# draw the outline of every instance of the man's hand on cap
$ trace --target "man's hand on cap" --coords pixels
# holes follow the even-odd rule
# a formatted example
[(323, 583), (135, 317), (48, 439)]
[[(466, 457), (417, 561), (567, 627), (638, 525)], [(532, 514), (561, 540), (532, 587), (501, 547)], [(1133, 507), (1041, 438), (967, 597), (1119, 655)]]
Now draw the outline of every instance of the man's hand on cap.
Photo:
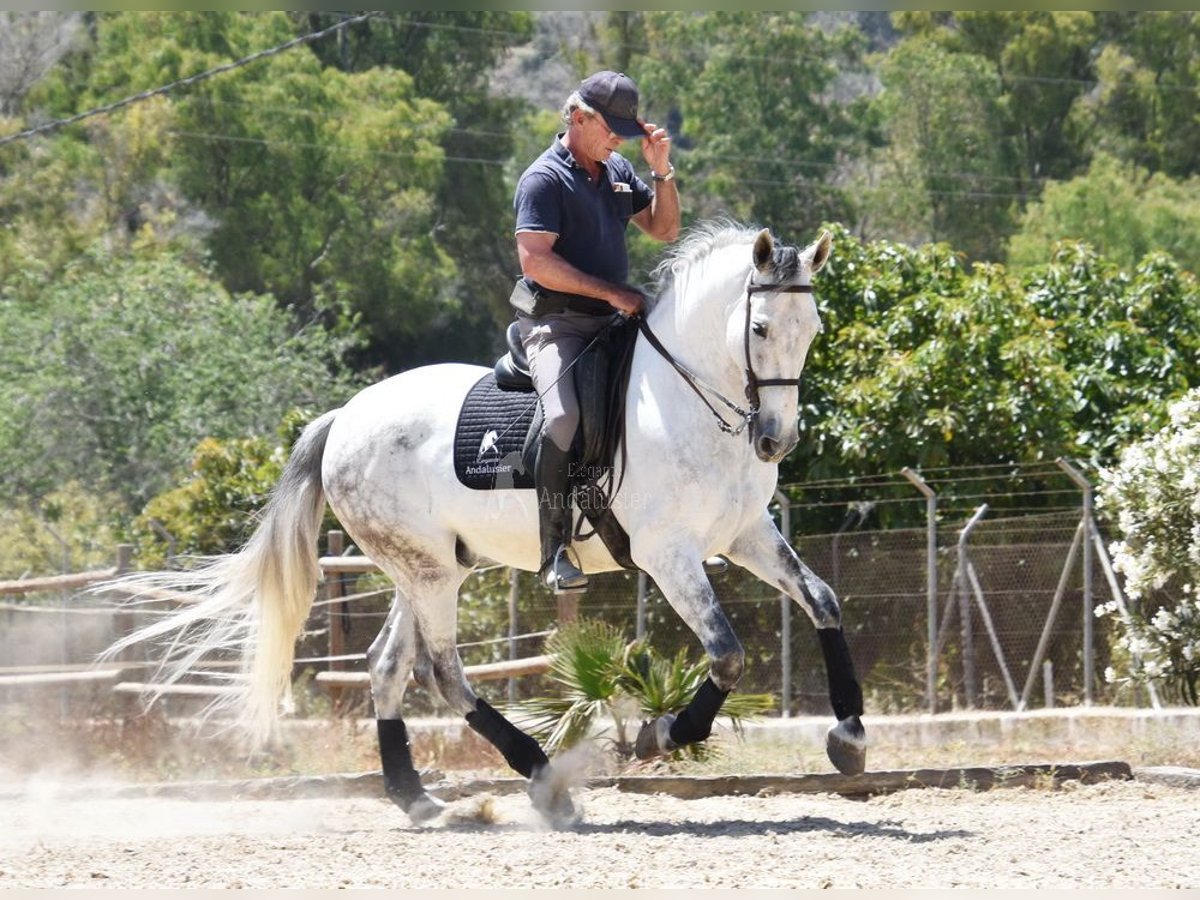
[(639, 120), (639, 124), (643, 127), (646, 135), (642, 140), (642, 152), (645, 160), (652, 172), (662, 175), (667, 173), (670, 167), (669, 157), (671, 146), (671, 140), (667, 130), (656, 125)]

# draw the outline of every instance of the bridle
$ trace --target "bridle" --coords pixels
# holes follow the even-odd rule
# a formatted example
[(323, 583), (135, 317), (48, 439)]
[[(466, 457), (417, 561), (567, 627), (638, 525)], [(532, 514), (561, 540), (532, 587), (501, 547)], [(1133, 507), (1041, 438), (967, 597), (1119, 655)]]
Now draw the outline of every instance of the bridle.
[(799, 390), (801, 378), (789, 379), (781, 378), (759, 379), (754, 371), (750, 353), (751, 307), (751, 298), (756, 293), (799, 293), (812, 294), (811, 285), (787, 284), (757, 284), (749, 283), (746, 289), (746, 309), (744, 333), (744, 348), (746, 363), (746, 382), (745, 391), (753, 413), (757, 414), (760, 405), (759, 388), (770, 386), (794, 386)]
[[(743, 341), (745, 357), (745, 394), (750, 408), (744, 409), (726, 397), (674, 358), (651, 330), (644, 315), (637, 316), (638, 328), (653, 348), (674, 368), (714, 415), (722, 432), (736, 436), (741, 434), (757, 417), (760, 407), (760, 388), (778, 386), (799, 388), (801, 378), (759, 378), (754, 370), (750, 352), (751, 316), (751, 299), (755, 293), (812, 293), (812, 287), (808, 285), (776, 283), (758, 284), (748, 281), (745, 293), (745, 317)], [(741, 421), (737, 425), (731, 424), (705, 395), (705, 391), (712, 395)]]

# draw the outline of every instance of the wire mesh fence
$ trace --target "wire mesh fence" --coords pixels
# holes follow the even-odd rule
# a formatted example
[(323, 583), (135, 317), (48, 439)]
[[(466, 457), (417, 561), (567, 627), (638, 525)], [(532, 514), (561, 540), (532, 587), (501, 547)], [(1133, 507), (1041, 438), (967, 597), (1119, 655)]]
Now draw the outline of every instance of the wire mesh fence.
[[(795, 533), (787, 523), (805, 514), (804, 504), (791, 500), (774, 511), (802, 559), (834, 589), (842, 604), (844, 629), (864, 691), (868, 713), (1027, 708), (1095, 702), (1140, 703), (1142, 698), (1127, 692), (1121, 697), (1098, 676), (1110, 663), (1112, 620), (1088, 616), (1088, 610), (1111, 599), (1119, 587), (1104, 566), (1102, 539), (1086, 540), (1079, 507), (1029, 514), (981, 515), (966, 534), (969, 509), (954, 510), (957, 521), (941, 520), (933, 532), (935, 577), (930, 581), (927, 528), (861, 528), (865, 516), (845, 520), (854, 526), (823, 534)], [(747, 654), (741, 691), (775, 695), (781, 715), (829, 714), (824, 668), (815, 631), (801, 607), (735, 566), (713, 579), (714, 590)], [(6, 598), (0, 606), (0, 666), (7, 674), (85, 668), (114, 637), (166, 610), (119, 611), (111, 602), (77, 589)], [(472, 573), (462, 587), (458, 609), (458, 638), (463, 662), (469, 666), (543, 654), (545, 638), (563, 621), (563, 605), (532, 575), (496, 566)], [(366, 651), (383, 626), (393, 598), (390, 584), (382, 574), (328, 574), (296, 651), (297, 675), (316, 699), (323, 692), (310, 682), (316, 673), (330, 668), (366, 672)], [(615, 624), (631, 638), (640, 633), (663, 656), (684, 649), (692, 660), (702, 658), (702, 648), (653, 582), (633, 571), (595, 575), (575, 614)], [(528, 698), (555, 689), (543, 675), (476, 685), (480, 693), (492, 702)], [(437, 700), (414, 688), (409, 699), (415, 715), (440, 712)], [(369, 691), (360, 691), (347, 709), (369, 713)], [(146, 665), (150, 655), (143, 651), (124, 658), (129, 666)]]
[[(933, 599), (934, 653), (930, 653), (930, 604), (926, 529), (893, 529), (792, 536), (793, 544), (806, 563), (835, 590), (842, 603), (843, 622), (870, 712), (1030, 708), (1081, 703), (1084, 698), (1084, 581), (1079, 553), (1071, 550), (1081, 522), (1077, 511), (980, 521), (972, 532), (960, 565), (957, 528), (942, 525), (937, 531), (936, 594)], [(801, 608), (743, 570), (733, 567), (713, 580), (715, 592), (746, 651), (746, 670), (739, 690), (776, 695), (786, 715), (825, 714), (829, 709), (824, 669), (814, 628)], [(529, 573), (516, 573), (515, 591), (510, 570), (497, 567), (472, 575), (463, 586), (459, 607), (459, 645), (466, 665), (534, 655), (561, 619), (560, 603)], [(664, 656), (685, 649), (693, 659), (703, 655), (698, 642), (651, 580), (640, 588), (637, 572), (596, 574), (578, 605), (578, 615), (615, 624), (633, 638), (640, 618), (645, 638)], [(315, 613), (308, 636), (315, 655), (327, 627), (345, 627), (346, 653), (364, 653), (386, 616), (390, 596), (385, 591), (338, 621)], [(1098, 700), (1114, 699), (1094, 674), (1107, 666), (1108, 626), (1100, 619), (1095, 626), (1092, 694)], [(1111, 598), (1111, 588), (1094, 557), (1091, 606)], [(544, 679), (524, 679), (514, 690), (522, 698), (546, 690)], [(514, 696), (511, 686), (480, 686), (489, 699)], [(932, 707), (928, 693), (931, 660), (935, 690)], [(347, 668), (365, 670), (365, 659), (348, 663)]]

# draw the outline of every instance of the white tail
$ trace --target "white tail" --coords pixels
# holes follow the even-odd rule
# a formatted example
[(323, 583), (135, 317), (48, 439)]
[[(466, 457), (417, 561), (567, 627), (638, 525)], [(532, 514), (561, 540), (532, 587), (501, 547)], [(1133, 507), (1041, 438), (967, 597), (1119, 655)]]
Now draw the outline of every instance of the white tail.
[(310, 423), (301, 434), (253, 534), (244, 547), (236, 553), (204, 558), (196, 568), (177, 572), (136, 573), (97, 586), (96, 590), (122, 592), (131, 606), (172, 596), (184, 603), (178, 611), (115, 642), (100, 657), (107, 660), (134, 644), (153, 639), (169, 639), (153, 677), (150, 703), (203, 660), (217, 653), (237, 653), (242, 674), (230, 679), (234, 690), (205, 709), (206, 717), (218, 712), (230, 713), (258, 744), (267, 739), (275, 727), (280, 700), (288, 691), (296, 641), (311, 608), (320, 575), (316, 544), (325, 501), (321, 478), (321, 462), (328, 433), (337, 411), (333, 410)]

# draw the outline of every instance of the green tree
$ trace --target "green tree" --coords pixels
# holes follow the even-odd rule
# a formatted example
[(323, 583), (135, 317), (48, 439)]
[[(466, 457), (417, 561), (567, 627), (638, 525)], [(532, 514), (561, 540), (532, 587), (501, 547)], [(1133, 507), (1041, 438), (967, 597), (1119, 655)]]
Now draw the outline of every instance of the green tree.
[[(1094, 17), (1091, 12), (1025, 12), (1009, 14), (1019, 17), (1021, 26), (1002, 50), (998, 70), (1005, 87), (1005, 103), (1018, 145), (1018, 173), (1028, 185), (1044, 178), (1061, 178), (1075, 173), (1087, 157), (1087, 151), (1069, 140), (1067, 124), (1075, 99), (1083, 94), (1092, 75), (1091, 54), (1095, 39)], [(994, 13), (963, 13), (963, 18), (969, 21), (972, 16), (999, 15)]]
[(1010, 238), (1007, 257), (1011, 266), (1027, 266), (1047, 261), (1059, 240), (1085, 241), (1110, 260), (1131, 271), (1146, 255), (1156, 250), (1172, 255), (1185, 269), (1200, 273), (1200, 176), (1180, 182), (1161, 172), (1152, 173), (1102, 152), (1096, 155), (1087, 173), (1068, 181), (1047, 183), (1040, 200), (1030, 205), (1022, 216), (1019, 230)]
[(1098, 55), (1096, 69), (1099, 79), (1095, 90), (1079, 97), (1072, 112), (1072, 124), (1079, 144), (1112, 153), (1127, 162), (1178, 178), (1200, 174), (1200, 68), (1195, 64), (1200, 47), (1200, 14), (1194, 11), (1144, 11), (1133, 13), (1096, 13), (1107, 42)]
[[(441, 104), (453, 124), (440, 135), (444, 161), (435, 188), (431, 235), (439, 254), (455, 263), (454, 272), (447, 272), (436, 317), (423, 326), (418, 338), (397, 335), (378, 351), (393, 369), (420, 361), (458, 359), (490, 361), (502, 325), (512, 318), (507, 300), (518, 268), (512, 230), (512, 187), (504, 171), (515, 150), (514, 135), (521, 129), (526, 103), (493, 91), (490, 76), (512, 47), (528, 41), (534, 32), (530, 12), (482, 11), (394, 11), (348, 29), (339, 39), (314, 45), (314, 51), (326, 65), (357, 73), (376, 67), (401, 71), (411, 76), (415, 95)], [(331, 14), (309, 14), (313, 27), (324, 27), (334, 20)]]
[[(179, 189), (213, 223), (206, 244), (228, 290), (272, 294), (303, 321), (318, 312), (330, 320), (358, 320), (369, 334), (372, 350), (363, 363), (396, 359), (396, 346), (418, 347), (418, 337), (458, 302), (452, 287), (456, 265), (436, 239), (440, 214), (437, 198), (445, 153), (441, 145), (452, 122), (442, 103), (421, 97), (407, 73), (378, 66), (351, 73), (327, 66), (307, 47), (298, 47), (200, 83), (171, 101), (173, 151), (158, 175)], [(176, 13), (129, 13), (100, 17), (82, 104), (100, 103), (202, 71), (291, 39), (297, 26), (286, 14)]]
[(35, 501), (9, 496), (0, 508), (0, 579), (14, 579), (103, 568), (115, 565), (115, 548), (121, 537), (119, 518), (113, 512), (121, 506), (120, 497), (98, 493), (95, 489), (73, 481), (57, 487)]
[(1152, 432), (1164, 421), (1166, 404), (1200, 382), (1200, 299), (1195, 278), (1163, 254), (1149, 255), (1131, 272), (1080, 244), (1064, 244), (1052, 261), (1014, 276), (996, 263), (965, 268), (960, 255), (944, 244), (911, 248), (889, 242), (859, 242), (840, 226), (833, 226), (835, 250), (815, 285), (825, 329), (812, 348), (801, 390), (802, 441), (780, 471), (783, 483), (894, 472), (904, 466), (933, 467), (1025, 462), (1068, 454), (1107, 462), (1125, 445)]
[(663, 123), (676, 108), (681, 116), (673, 158), (684, 182), (689, 215), (702, 219), (723, 213), (744, 221), (768, 223), (781, 233), (807, 233), (823, 220), (847, 217), (851, 200), (828, 180), (844, 157), (857, 155), (864, 139), (863, 104), (844, 88), (844, 81), (862, 70), (863, 36), (850, 26), (829, 32), (811, 26), (806, 13), (703, 12), (693, 14), (649, 13), (646, 17), (647, 56), (635, 60), (632, 73), (647, 99), (644, 116)]
[(112, 258), (97, 250), (73, 263), (32, 301), (15, 298), (0, 284), (0, 289), (0, 441), (0, 496), (40, 498), (60, 483), (75, 479), (120, 496), (132, 511), (172, 482), (201, 438), (254, 435), (270, 429), (292, 407), (326, 408), (346, 398), (356, 380), (345, 371), (343, 356), (352, 344), (313, 323), (298, 330), (270, 296), (229, 295), (217, 282), (165, 255), (148, 260)]
[(1123, 447), (1152, 433), (1166, 421), (1166, 405), (1200, 382), (1200, 289), (1195, 276), (1181, 269), (1172, 258), (1152, 252), (1130, 271), (1083, 244), (1066, 242), (1060, 245), (1051, 262), (1023, 275), (1023, 293), (1061, 341), (1062, 362), (1071, 375), (1071, 414), (1066, 423), (1075, 445), (1070, 452), (1101, 461), (1111, 461)]
[(1067, 125), (1075, 99), (1085, 92), (1092, 76), (1091, 64), (1097, 37), (1095, 18), (1091, 12), (995, 11), (985, 10), (948, 13), (894, 13), (894, 23), (920, 40), (931, 41), (952, 54), (974, 55), (988, 61), (1000, 83), (996, 99), (1003, 112), (1003, 127), (1012, 148), (1008, 171), (996, 172), (1014, 179), (1015, 192), (1024, 195), (1035, 189), (1036, 180), (1048, 177), (1062, 178), (1073, 174), (1088, 154), (1087, 149), (1070, 140)]
[(864, 213), (870, 223), (869, 234), (888, 234), (911, 243), (949, 242), (975, 259), (995, 259), (998, 249), (997, 239), (1009, 229), (1011, 181), (1004, 180), (1007, 160), (999, 80), (992, 66), (983, 57), (965, 53), (951, 53), (930, 39), (918, 37), (904, 41), (887, 56), (879, 69), (884, 88), (875, 101), (886, 143), (877, 153), (876, 185), (864, 188)]
[[(163, 568), (173, 556), (220, 554), (235, 551), (249, 536), (259, 514), (279, 480), (291, 448), (307, 420), (313, 417), (300, 410), (290, 411), (275, 434), (223, 440), (205, 438), (197, 445), (188, 475), (179, 484), (150, 499), (128, 530), (136, 549), (139, 567), (144, 569)], [(333, 515), (327, 509), (324, 529), (336, 527)]]
[(1002, 460), (1024, 461), (1058, 453), (1071, 439), (1063, 424), (1069, 410), (1070, 380), (1049, 327), (998, 265), (965, 267), (959, 254), (941, 243), (914, 249), (889, 242), (860, 243), (840, 227), (834, 227), (834, 253), (818, 280), (817, 291), (826, 330), (814, 345), (802, 386), (802, 420), (806, 434), (780, 479), (784, 481), (896, 471), (905, 466), (957, 466)]

